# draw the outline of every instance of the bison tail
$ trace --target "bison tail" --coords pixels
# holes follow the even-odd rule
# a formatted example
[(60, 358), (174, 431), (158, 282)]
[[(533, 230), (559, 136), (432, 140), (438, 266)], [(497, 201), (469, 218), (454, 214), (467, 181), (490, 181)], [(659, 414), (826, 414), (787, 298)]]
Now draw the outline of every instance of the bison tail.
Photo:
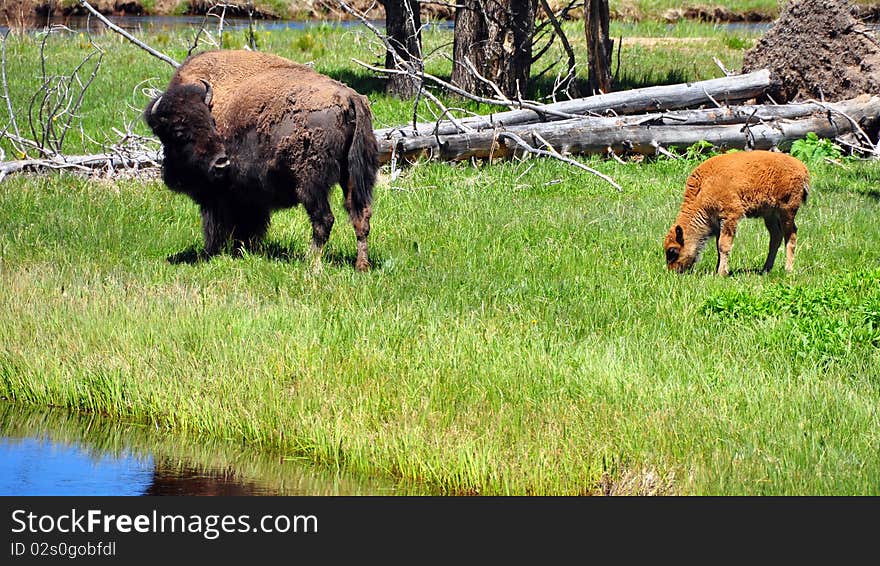
[(371, 205), (372, 197), (372, 190), (375, 183), (379, 165), (378, 158), (378, 146), (373, 132), (371, 111), (363, 98), (358, 97), (351, 100), (351, 109), (354, 113), (354, 129), (347, 156), (347, 171), (351, 203), (350, 214), (355, 215), (361, 213)]
[(809, 182), (805, 180), (803, 183), (802, 192), (802, 201), (805, 205), (806, 204), (809, 194)]

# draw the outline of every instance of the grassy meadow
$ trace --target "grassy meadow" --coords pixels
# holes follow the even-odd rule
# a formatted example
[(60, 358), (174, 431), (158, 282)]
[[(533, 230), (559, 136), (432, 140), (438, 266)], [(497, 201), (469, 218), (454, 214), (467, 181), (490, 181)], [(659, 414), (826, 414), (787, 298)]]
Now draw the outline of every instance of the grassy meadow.
[[(333, 201), (337, 219), (319, 274), (306, 261), (310, 227), (301, 208), (275, 214), (263, 253), (199, 263), (169, 263), (168, 257), (192, 255), (202, 244), (197, 208), (188, 198), (170, 193), (155, 175), (108, 180), (68, 173), (9, 176), (0, 186), (0, 397), (22, 404), (59, 406), (144, 423), (187, 438), (221, 439), (351, 472), (450, 494), (872, 494), (880, 494), (880, 196), (880, 165), (864, 161), (814, 166), (811, 199), (798, 215), (799, 237), (794, 273), (756, 274), (766, 256), (767, 234), (760, 220), (742, 223), (731, 256), (731, 278), (714, 277), (715, 251), (711, 244), (692, 274), (679, 276), (666, 272), (661, 242), (680, 205), (684, 179), (699, 160), (648, 159), (623, 163), (595, 158), (583, 160), (623, 185), (621, 193), (597, 177), (557, 161), (533, 159), (495, 163), (417, 163), (392, 182), (385, 168), (376, 190), (370, 246), (374, 269), (365, 275), (353, 271), (355, 240), (336, 190)], [(690, 24), (684, 31), (652, 26), (626, 28), (620, 74), (630, 86), (720, 76), (713, 55), (734, 69), (753, 36), (735, 36), (709, 25)], [(144, 86), (163, 87), (173, 69), (110, 34), (92, 38), (105, 52), (101, 71), (82, 104), (83, 129), (72, 130), (65, 147), (72, 153), (93, 151), (126, 120), (145, 135), (137, 114), (147, 101)], [(370, 96), (378, 128), (412, 118), (412, 102), (386, 99), (378, 80), (349, 60), (379, 61), (363, 35), (321, 27), (302, 31), (262, 33), (260, 48), (306, 62)], [(6, 47), (13, 102), (21, 118), (40, 79), (39, 39), (10, 35)], [(87, 36), (51, 37), (46, 49), (52, 69), (72, 69), (91, 48)], [(184, 33), (165, 33), (144, 39), (181, 61), (191, 38)], [(424, 39), (431, 50), (450, 43), (449, 32), (429, 31)], [(448, 60), (431, 58), (428, 71), (448, 75)]]

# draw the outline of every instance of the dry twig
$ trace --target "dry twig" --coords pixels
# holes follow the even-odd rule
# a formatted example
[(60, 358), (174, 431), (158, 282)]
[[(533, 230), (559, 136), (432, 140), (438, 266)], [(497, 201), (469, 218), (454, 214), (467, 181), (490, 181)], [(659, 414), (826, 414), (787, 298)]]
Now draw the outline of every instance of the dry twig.
[(548, 150), (535, 148), (529, 144), (519, 136), (511, 132), (503, 131), (498, 133), (498, 138), (508, 138), (529, 153), (541, 156), (550, 157), (554, 158), (587, 171), (601, 178), (613, 186), (620, 192), (623, 188), (610, 177), (575, 160), (562, 155), (557, 151), (545, 140), (538, 134), (533, 134)]

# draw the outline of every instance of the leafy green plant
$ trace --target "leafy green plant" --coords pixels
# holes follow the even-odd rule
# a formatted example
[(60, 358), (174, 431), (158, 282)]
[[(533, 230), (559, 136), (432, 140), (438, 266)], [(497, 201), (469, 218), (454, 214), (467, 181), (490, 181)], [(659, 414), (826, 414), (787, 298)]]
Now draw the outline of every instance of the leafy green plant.
[(827, 159), (837, 160), (843, 158), (843, 149), (829, 139), (819, 138), (817, 134), (810, 131), (804, 139), (797, 140), (793, 143), (790, 151), (791, 155), (808, 164), (813, 164), (820, 163)]
[(745, 38), (735, 35), (731, 35), (724, 38), (723, 42), (726, 47), (733, 50), (743, 50), (750, 46), (751, 41), (749, 39)]
[(853, 346), (864, 345), (875, 347), (880, 343), (880, 270), (875, 269), (843, 275), (835, 278), (827, 284), (819, 287), (785, 285), (775, 286), (755, 294), (742, 291), (726, 289), (718, 291), (706, 300), (701, 309), (704, 314), (721, 316), (744, 321), (776, 318), (782, 323), (789, 340), (798, 346), (798, 355), (812, 354), (826, 360), (837, 359), (848, 353)]
[(686, 148), (684, 156), (686, 160), (695, 160), (711, 157), (722, 153), (710, 142), (705, 140), (701, 140)]

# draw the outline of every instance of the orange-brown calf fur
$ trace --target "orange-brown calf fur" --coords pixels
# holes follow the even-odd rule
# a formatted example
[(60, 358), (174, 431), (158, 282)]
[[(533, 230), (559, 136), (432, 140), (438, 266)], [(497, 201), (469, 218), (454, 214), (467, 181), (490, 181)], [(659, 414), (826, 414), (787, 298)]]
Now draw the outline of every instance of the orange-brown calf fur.
[(809, 172), (802, 162), (786, 154), (767, 151), (749, 151), (731, 153), (712, 157), (701, 164), (688, 176), (682, 207), (664, 242), (667, 267), (680, 273), (687, 271), (698, 261), (709, 236), (715, 236), (718, 250), (717, 274), (728, 275), (728, 259), (738, 223), (743, 217), (762, 217), (770, 234), (768, 255), (762, 270), (767, 273), (772, 269), (778, 249), (784, 238), (786, 245), (786, 271), (792, 271), (797, 231), (795, 216), (808, 194)]

